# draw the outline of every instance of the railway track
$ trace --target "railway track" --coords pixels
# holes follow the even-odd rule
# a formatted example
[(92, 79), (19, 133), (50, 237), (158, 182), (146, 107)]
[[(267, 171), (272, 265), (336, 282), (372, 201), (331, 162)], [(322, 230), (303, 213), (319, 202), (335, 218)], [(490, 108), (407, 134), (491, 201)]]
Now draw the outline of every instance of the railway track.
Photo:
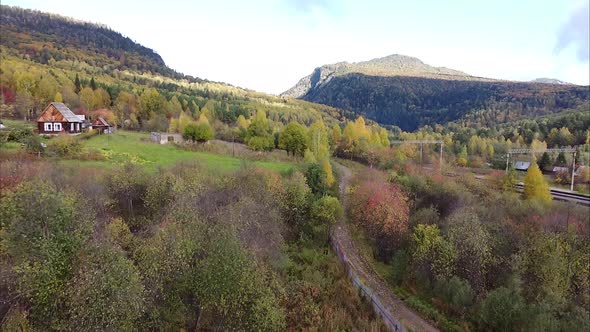
[[(586, 206), (590, 206), (590, 196), (585, 195), (569, 191), (570, 190), (564, 190), (552, 188), (550, 191), (553, 199), (561, 201), (565, 201), (574, 202)], [(515, 185), (517, 191), (522, 192), (524, 189), (524, 184), (521, 182)]]
[[(562, 189), (552, 188), (551, 187), (550, 192), (552, 196), (555, 200), (572, 202), (586, 206), (590, 206), (590, 196)], [(519, 192), (524, 191), (524, 182), (520, 182), (515, 185), (515, 189)], [(445, 173), (444, 175), (448, 177), (457, 177), (461, 175), (454, 173)], [(475, 178), (479, 180), (485, 180), (485, 176), (481, 175), (475, 175)]]

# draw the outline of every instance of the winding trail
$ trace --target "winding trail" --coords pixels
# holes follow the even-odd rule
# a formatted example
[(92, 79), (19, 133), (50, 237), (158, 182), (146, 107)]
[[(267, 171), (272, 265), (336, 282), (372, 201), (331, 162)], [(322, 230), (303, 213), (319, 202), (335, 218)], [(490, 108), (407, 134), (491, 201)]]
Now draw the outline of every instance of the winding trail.
[[(377, 313), (382, 317), (385, 324), (393, 331), (402, 331), (406, 330), (417, 331), (439, 331), (439, 330), (408, 307), (393, 293), (385, 281), (377, 274), (366, 260), (360, 254), (351, 237), (345, 215), (335, 225), (331, 233), (331, 241), (334, 249), (345, 266), (350, 277), (355, 285), (360, 288), (369, 297)], [(340, 180), (339, 187), (343, 206), (346, 207), (347, 201), (347, 197), (346, 193), (352, 173), (350, 169), (340, 164), (336, 163), (338, 169), (340, 174)]]

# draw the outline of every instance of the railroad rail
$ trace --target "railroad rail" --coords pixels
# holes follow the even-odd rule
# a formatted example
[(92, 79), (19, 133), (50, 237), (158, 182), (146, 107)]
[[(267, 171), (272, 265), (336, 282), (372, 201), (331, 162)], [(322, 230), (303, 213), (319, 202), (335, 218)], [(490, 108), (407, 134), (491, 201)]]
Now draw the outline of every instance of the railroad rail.
[[(581, 205), (590, 206), (590, 196), (566, 190), (551, 188), (550, 192), (554, 200), (574, 202)], [(520, 192), (524, 191), (524, 183), (520, 182), (515, 185), (516, 190)]]

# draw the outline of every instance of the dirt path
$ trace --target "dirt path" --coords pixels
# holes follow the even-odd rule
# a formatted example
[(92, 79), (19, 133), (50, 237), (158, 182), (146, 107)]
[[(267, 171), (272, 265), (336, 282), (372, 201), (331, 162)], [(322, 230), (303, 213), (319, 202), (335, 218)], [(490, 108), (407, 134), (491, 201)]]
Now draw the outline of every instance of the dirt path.
[[(380, 277), (377, 274), (366, 260), (361, 255), (355, 245), (350, 235), (346, 221), (346, 217), (343, 218), (337, 222), (332, 232), (331, 239), (334, 248), (347, 267), (349, 274), (356, 286), (361, 288), (370, 297), (377, 312), (384, 320), (385, 324), (395, 331), (402, 331), (397, 322), (401, 322), (406, 329), (413, 331), (438, 331), (438, 329), (422, 318), (397, 298), (385, 281)], [(340, 164), (336, 164), (340, 174), (340, 189), (343, 205), (346, 206), (347, 202), (347, 197), (346, 193), (352, 173), (348, 168)]]

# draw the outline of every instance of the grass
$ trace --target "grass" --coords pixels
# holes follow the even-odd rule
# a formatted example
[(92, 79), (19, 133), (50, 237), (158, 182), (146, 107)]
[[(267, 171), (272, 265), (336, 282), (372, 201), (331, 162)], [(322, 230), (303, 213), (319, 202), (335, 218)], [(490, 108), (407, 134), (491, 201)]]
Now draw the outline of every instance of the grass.
[[(71, 160), (63, 162), (82, 165), (97, 166), (105, 166), (109, 167), (129, 161), (143, 165), (149, 169), (154, 170), (160, 167), (168, 167), (181, 162), (199, 162), (214, 170), (225, 172), (235, 171), (244, 163), (243, 159), (213, 153), (188, 151), (173, 145), (162, 145), (149, 142), (149, 134), (119, 130), (113, 134), (95, 136), (87, 140), (82, 141), (84, 147), (98, 150), (108, 159), (104, 161), (85, 161)], [(290, 163), (270, 161), (257, 161), (252, 164), (282, 173), (290, 172), (294, 166)]]
[(0, 119), (7, 128), (18, 126), (26, 126), (32, 128), (36, 127), (37, 123), (35, 122), (30, 122), (22, 120), (4, 119)]

